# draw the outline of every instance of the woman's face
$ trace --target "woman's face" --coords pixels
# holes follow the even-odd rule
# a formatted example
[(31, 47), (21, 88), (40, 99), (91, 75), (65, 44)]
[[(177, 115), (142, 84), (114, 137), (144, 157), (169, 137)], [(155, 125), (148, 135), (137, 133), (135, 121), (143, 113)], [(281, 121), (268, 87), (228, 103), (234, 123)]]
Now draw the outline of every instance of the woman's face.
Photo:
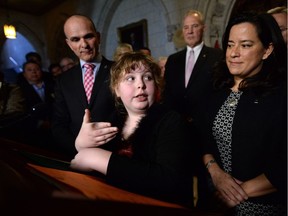
[(258, 37), (255, 26), (250, 23), (247, 22), (239, 24), (233, 26), (230, 31), (227, 49), (226, 52), (226, 63), (229, 69), (230, 73), (234, 76), (234, 80), (240, 81), (247, 77), (257, 74), (261, 69), (263, 64), (263, 60), (269, 56), (273, 49), (271, 44), (266, 50)]

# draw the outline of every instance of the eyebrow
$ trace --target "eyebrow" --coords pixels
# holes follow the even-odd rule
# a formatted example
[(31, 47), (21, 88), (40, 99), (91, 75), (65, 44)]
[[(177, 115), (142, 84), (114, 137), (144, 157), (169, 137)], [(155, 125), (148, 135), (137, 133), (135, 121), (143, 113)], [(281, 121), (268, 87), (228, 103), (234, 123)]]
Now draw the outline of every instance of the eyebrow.
[(82, 37), (78, 36), (73, 36), (68, 39), (72, 41), (73, 40), (79, 40), (81, 38), (87, 39), (88, 38), (96, 37), (97, 36), (93, 33), (88, 33)]
[[(249, 42), (254, 43), (254, 41), (252, 40), (242, 40), (240, 41), (241, 43), (245, 42)], [(228, 40), (228, 42), (232, 42), (235, 43), (233, 40)]]

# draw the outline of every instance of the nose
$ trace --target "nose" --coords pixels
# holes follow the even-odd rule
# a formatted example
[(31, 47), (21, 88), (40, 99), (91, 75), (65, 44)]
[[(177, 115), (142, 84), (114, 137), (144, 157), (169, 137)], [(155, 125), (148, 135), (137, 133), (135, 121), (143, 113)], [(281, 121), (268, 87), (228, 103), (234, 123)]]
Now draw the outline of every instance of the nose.
[(82, 48), (86, 48), (88, 45), (87, 41), (85, 40), (87, 39), (82, 38), (80, 39), (81, 45)]
[(145, 81), (144, 83), (143, 79), (140, 79), (137, 83), (137, 88), (140, 89), (145, 89), (146, 88)]
[(188, 29), (188, 33), (193, 33), (194, 29), (194, 26), (189, 26)]
[(237, 45), (233, 46), (231, 49), (231, 52), (230, 53), (231, 57), (238, 57), (240, 53), (240, 51), (239, 46), (235, 46)]

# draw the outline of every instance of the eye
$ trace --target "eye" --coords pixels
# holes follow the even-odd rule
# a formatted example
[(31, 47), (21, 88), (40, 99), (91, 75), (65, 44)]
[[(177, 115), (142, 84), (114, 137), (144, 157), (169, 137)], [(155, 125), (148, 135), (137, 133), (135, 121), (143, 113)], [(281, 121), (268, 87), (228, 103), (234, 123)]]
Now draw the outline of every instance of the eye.
[(227, 46), (227, 48), (230, 48), (234, 45), (232, 43), (228, 43)]
[(243, 49), (244, 48), (248, 48), (252, 47), (252, 44), (242, 44)]
[(154, 80), (152, 75), (149, 71), (148, 73), (144, 74), (144, 80), (149, 81)]
[(92, 33), (90, 33), (86, 35), (85, 34), (84, 39), (91, 39), (95, 37), (96, 36)]
[(77, 42), (81, 39), (77, 37), (73, 37), (69, 39), (71, 40), (69, 41), (73, 42)]
[(131, 81), (135, 80), (134, 76), (128, 75), (130, 76), (128, 76), (124, 79), (127, 81)]
[(185, 30), (189, 29), (189, 27), (185, 25), (186, 26), (183, 26), (184, 31)]
[(194, 24), (193, 23), (192, 28), (199, 28), (200, 25), (198, 24)]

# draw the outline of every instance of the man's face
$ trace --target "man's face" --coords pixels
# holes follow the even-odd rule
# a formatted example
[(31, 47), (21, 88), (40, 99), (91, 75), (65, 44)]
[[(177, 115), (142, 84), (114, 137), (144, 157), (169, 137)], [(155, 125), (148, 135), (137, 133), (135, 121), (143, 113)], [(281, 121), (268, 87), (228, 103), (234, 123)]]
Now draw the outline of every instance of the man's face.
[(287, 30), (288, 32), (287, 27), (287, 14), (285, 13), (275, 13), (277, 14), (272, 14), (272, 15), (278, 24), (278, 25), (281, 30), (282, 35), (284, 40), (287, 46), (288, 35)]
[(30, 62), (32, 63), (27, 63), (25, 67), (24, 68), (23, 75), (27, 80), (30, 83), (37, 84), (42, 82), (42, 72), (40, 66), (36, 63), (34, 63)]
[(202, 42), (203, 35), (205, 26), (201, 23), (199, 18), (197, 14), (191, 14), (193, 15), (188, 15), (183, 21), (183, 26), (182, 31), (184, 39), (187, 45), (193, 48), (194, 47), (198, 45)]
[(80, 59), (86, 62), (89, 62), (94, 61), (99, 52), (100, 37), (99, 33), (97, 33), (93, 27), (92, 23), (89, 20), (82, 17), (72, 17), (68, 20), (67, 20), (64, 26), (64, 31), (67, 39), (66, 40), (67, 43), (71, 49), (78, 57)]

